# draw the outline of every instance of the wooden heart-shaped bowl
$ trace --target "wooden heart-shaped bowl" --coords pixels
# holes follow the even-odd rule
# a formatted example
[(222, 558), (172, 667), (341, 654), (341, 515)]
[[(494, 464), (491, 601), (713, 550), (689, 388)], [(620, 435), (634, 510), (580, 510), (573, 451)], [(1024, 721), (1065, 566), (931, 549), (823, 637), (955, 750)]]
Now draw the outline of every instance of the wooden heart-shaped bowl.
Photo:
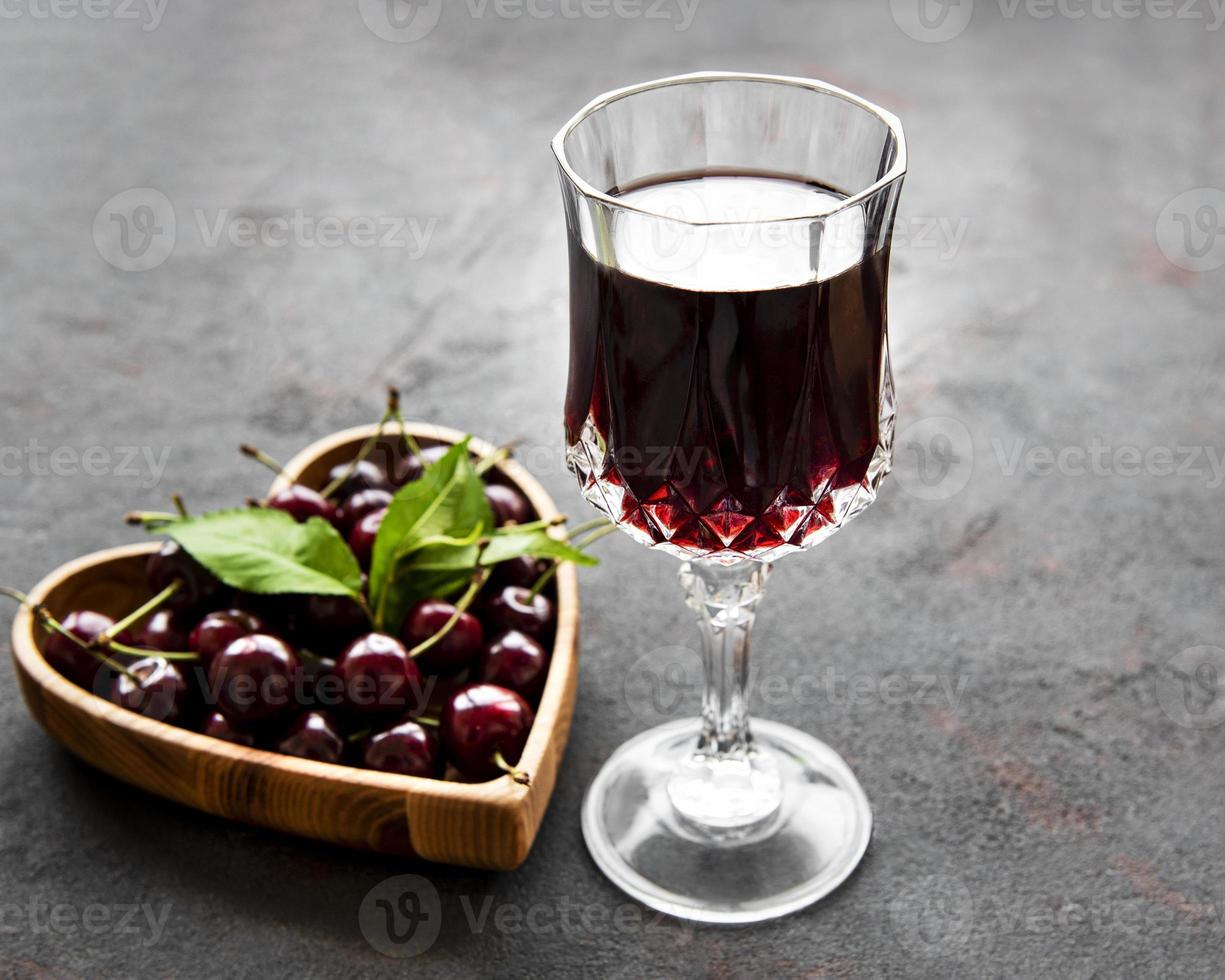
[[(532, 776), (528, 787), (504, 777), (480, 784), (404, 776), (305, 760), (241, 746), (140, 716), (82, 689), (55, 671), (41, 655), (45, 634), (24, 606), (12, 625), (12, 649), (23, 696), (32, 715), (51, 736), (84, 761), (139, 788), (219, 816), (343, 845), (479, 868), (510, 870), (522, 863), (531, 848), (552, 791), (570, 727), (577, 680), (578, 586), (574, 566), (565, 564), (556, 575), (558, 619), (550, 670), (519, 766)], [(56, 569), (29, 593), (60, 619), (73, 609), (89, 608), (118, 618), (149, 597), (144, 567), (157, 542), (116, 548), (83, 557)], [(374, 426), (341, 431), (308, 447), (285, 468), (289, 478), (318, 489), (332, 465), (351, 460)], [(556, 506), (541, 486), (520, 464), (501, 462), (489, 476), (520, 490), (544, 520), (558, 515)], [(415, 423), (407, 428), (424, 445), (452, 444), (463, 436), (455, 430)], [(470, 446), (476, 455), (488, 455), (495, 447), (474, 438)]]

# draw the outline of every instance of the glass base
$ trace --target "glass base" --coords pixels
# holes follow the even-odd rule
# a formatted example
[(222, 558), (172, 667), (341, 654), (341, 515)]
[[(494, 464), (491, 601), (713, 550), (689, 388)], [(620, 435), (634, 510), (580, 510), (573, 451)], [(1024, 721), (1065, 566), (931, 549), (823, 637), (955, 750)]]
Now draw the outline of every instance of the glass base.
[(763, 815), (740, 812), (734, 826), (699, 826), (685, 817), (673, 800), (683, 800), (676, 782), (690, 762), (701, 729), (697, 719), (672, 722), (644, 732), (621, 746), (601, 769), (586, 793), (581, 826), (595, 864), (623, 891), (651, 908), (683, 919), (717, 923), (747, 923), (775, 918), (806, 907), (829, 893), (849, 876), (863, 857), (871, 835), (872, 818), (868, 800), (850, 768), (828, 745), (794, 728), (764, 720), (752, 721), (753, 741), (773, 783), (776, 777), (782, 800)]

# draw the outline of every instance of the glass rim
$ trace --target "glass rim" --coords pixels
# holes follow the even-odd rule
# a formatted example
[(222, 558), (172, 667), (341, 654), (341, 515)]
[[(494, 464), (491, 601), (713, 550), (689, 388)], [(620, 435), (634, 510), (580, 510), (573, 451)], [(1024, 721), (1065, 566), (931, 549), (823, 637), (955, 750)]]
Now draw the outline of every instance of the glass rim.
[[(585, 197), (597, 200), (609, 206), (685, 225), (698, 226), (773, 224), (824, 219), (861, 205), (904, 176), (907, 168), (906, 141), (901, 121), (896, 115), (853, 93), (825, 82), (804, 77), (727, 71), (702, 71), (666, 77), (611, 90), (595, 97), (570, 118), (551, 140), (551, 148), (564, 175)], [(886, 173), (868, 186), (846, 197), (834, 208), (807, 214), (774, 219), (688, 220), (632, 204), (598, 189), (579, 175), (566, 156), (565, 141), (583, 121), (596, 111), (624, 98), (655, 89), (711, 81), (742, 81), (778, 84), (807, 89), (844, 100), (876, 116), (893, 135), (896, 146), (895, 159)]]

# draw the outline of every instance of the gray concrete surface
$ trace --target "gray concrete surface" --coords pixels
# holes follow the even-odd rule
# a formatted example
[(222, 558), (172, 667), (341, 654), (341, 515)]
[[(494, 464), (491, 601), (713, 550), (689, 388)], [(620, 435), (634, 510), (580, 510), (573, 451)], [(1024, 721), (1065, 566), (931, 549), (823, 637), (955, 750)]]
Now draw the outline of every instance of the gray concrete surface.
[[(535, 850), (523, 869), (505, 876), (405, 865), (233, 826), (134, 792), (69, 758), (26, 715), (7, 659), (0, 667), (0, 973), (36, 976), (569, 976), (1215, 976), (1222, 962), (1225, 679), (1222, 597), (1223, 249), (1224, 44), (1209, 2), (962, 0), (917, 19), (915, 2), (666, 1), (652, 8), (541, 0), (529, 7), (448, 0), (435, 29), (416, 41), (425, 19), (394, 28), (382, 3), (270, 2), (224, 5), (171, 0), (159, 14), (139, 5), (10, 0), (0, 21), (1, 580), (24, 587), (76, 554), (133, 539), (118, 515), (182, 489), (197, 508), (236, 500), (265, 486), (264, 474), (233, 452), (242, 438), (285, 456), (319, 435), (372, 417), (385, 381), (402, 385), (411, 414), (556, 450), (566, 361), (564, 237), (547, 137), (586, 98), (613, 86), (694, 68), (737, 68), (822, 77), (878, 100), (903, 116), (912, 148), (891, 291), (893, 353), (902, 415), (897, 469), (874, 508), (814, 553), (779, 565), (759, 624), (757, 711), (821, 735), (852, 761), (876, 808), (877, 833), (860, 872), (827, 902), (779, 922), (734, 930), (643, 920), (587, 859), (577, 821), (583, 789), (612, 748), (653, 721), (694, 708), (693, 691), (662, 713), (635, 695), (667, 644), (695, 642), (673, 582), (674, 563), (618, 538), (585, 581), (582, 686), (564, 773)], [(362, 935), (359, 904), (387, 876), (422, 874), (438, 892), (439, 938), (412, 959), (387, 959)], [(242, 246), (243, 218), (294, 217), (369, 220), (407, 248), (291, 244)], [(554, 450), (533, 466), (567, 508), (584, 509)], [(144, 903), (163, 925), (125, 923), (123, 907)], [(123, 257), (112, 211), (131, 221), (129, 247), (143, 255)]]

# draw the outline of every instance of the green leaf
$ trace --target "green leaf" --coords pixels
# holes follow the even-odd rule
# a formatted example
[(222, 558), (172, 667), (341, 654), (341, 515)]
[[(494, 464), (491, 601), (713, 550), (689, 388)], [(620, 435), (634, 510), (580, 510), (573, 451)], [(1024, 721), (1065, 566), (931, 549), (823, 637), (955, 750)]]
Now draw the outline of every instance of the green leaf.
[[(473, 467), (466, 438), (455, 445), (418, 479), (400, 489), (392, 500), (375, 540), (370, 573), (370, 594), (378, 625), (383, 628), (396, 624), (408, 610), (404, 597), (411, 593), (400, 581), (412, 572), (401, 565), (408, 556), (423, 547), (429, 549), (435, 562), (440, 554), (472, 548), (482, 531), (493, 526), (492, 514), (485, 499), (483, 482)], [(443, 539), (458, 539), (474, 543), (458, 546)]]
[(301, 525), (283, 510), (247, 508), (209, 512), (196, 517), (182, 519), (160, 529), (227, 585), (248, 592), (263, 594), (295, 593), (361, 596), (361, 570), (350, 548), (331, 524), (315, 516)]
[(517, 530), (513, 528), (504, 528), (494, 535), (482, 553), (480, 559), (481, 565), (488, 566), (522, 556), (570, 561), (580, 565), (593, 566), (598, 565), (598, 560), (551, 536), (544, 529), (526, 530)]

